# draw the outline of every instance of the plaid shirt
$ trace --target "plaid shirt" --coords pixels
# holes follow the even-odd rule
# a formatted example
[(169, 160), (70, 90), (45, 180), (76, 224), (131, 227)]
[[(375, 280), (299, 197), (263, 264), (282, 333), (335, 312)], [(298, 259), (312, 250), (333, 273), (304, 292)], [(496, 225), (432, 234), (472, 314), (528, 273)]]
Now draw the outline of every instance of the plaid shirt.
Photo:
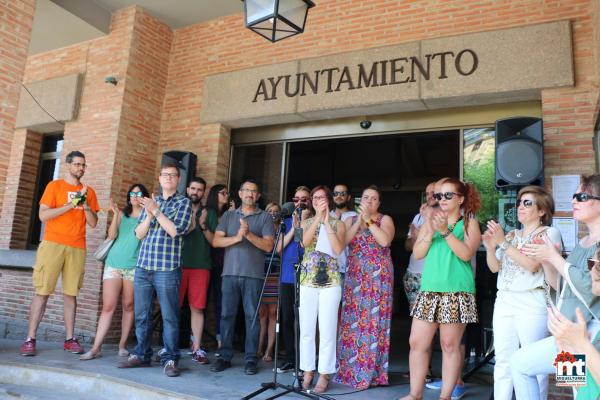
[[(148, 233), (141, 243), (137, 264), (138, 267), (148, 270), (157, 271), (172, 271), (181, 267), (181, 252), (183, 241), (183, 235), (187, 230), (191, 224), (192, 209), (190, 200), (180, 194), (176, 194), (166, 199), (160, 195), (155, 197), (161, 212), (176, 225), (177, 236), (173, 239), (160, 225), (155, 218), (151, 221)], [(138, 224), (142, 222), (147, 216), (145, 208), (139, 217)]]

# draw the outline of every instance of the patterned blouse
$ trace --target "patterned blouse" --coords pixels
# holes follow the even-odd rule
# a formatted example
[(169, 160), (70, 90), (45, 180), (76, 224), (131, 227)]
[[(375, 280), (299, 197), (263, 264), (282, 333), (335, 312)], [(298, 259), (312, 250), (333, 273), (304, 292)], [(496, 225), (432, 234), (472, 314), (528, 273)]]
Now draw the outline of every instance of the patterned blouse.
[[(315, 249), (320, 231), (318, 227), (312, 242), (305, 248), (302, 263), (302, 268), (300, 276), (300, 284), (304, 286), (313, 287), (331, 287), (340, 286), (341, 281), (337, 259)], [(328, 279), (326, 285), (319, 285), (316, 281), (318, 265), (321, 261), (325, 262), (327, 266), (326, 272)], [(337, 224), (338, 220), (328, 216), (328, 222), (334, 231), (337, 232)], [(314, 221), (314, 216), (306, 220), (306, 229), (311, 226)]]

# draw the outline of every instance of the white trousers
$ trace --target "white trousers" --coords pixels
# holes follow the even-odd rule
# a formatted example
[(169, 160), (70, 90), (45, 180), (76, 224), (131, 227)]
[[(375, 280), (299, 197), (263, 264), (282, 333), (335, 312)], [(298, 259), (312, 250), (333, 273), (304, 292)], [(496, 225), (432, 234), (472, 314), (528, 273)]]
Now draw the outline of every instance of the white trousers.
[(336, 354), (338, 310), (341, 298), (341, 287), (314, 288), (300, 285), (299, 313), (300, 335), (300, 369), (306, 371), (315, 371), (316, 346), (315, 341), (317, 318), (319, 325), (319, 352), (318, 373), (323, 374), (332, 374), (336, 372)]
[[(547, 321), (547, 315), (545, 307), (544, 293), (541, 289), (527, 292), (520, 292), (498, 291), (494, 309), (493, 322), (495, 357), (494, 380), (494, 400), (513, 400), (513, 380), (511, 374), (510, 360), (514, 353), (521, 347), (525, 348), (529, 345), (548, 336)], [(541, 374), (536, 377), (539, 390), (538, 397), (546, 400), (548, 391), (548, 375)]]

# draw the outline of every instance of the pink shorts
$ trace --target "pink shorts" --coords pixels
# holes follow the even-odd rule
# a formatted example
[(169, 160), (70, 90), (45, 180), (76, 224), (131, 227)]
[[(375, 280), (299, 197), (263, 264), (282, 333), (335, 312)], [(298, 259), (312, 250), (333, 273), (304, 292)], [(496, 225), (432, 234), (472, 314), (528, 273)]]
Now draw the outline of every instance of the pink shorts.
[(185, 298), (187, 292), (189, 307), (202, 310), (206, 308), (207, 293), (210, 279), (210, 270), (206, 269), (190, 269), (182, 268), (182, 277), (179, 295), (179, 306), (181, 307)]

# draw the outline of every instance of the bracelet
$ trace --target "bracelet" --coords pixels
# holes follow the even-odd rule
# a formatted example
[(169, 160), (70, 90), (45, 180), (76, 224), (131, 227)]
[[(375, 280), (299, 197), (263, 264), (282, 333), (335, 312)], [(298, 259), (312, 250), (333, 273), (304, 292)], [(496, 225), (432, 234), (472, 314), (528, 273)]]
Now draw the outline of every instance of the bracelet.
[(161, 215), (161, 213), (160, 209), (157, 209), (155, 213), (154, 212), (154, 217), (157, 218)]
[(509, 242), (505, 240), (506, 241), (504, 241), (499, 245), (499, 249), (502, 251), (506, 251), (508, 248), (510, 244)]
[(446, 233), (440, 234), (441, 237), (445, 239), (452, 233), (452, 231), (448, 229)]

